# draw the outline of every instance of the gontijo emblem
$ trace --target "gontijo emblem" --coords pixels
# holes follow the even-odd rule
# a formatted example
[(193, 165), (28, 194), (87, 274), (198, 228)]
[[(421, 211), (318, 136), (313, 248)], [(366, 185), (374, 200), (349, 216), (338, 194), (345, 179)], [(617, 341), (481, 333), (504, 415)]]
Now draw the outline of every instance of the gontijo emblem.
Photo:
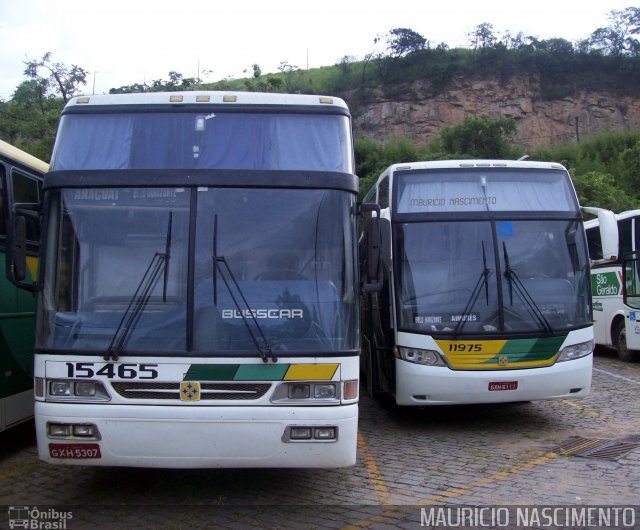
[(180, 383), (180, 399), (183, 401), (199, 401), (201, 395), (199, 382), (185, 381)]

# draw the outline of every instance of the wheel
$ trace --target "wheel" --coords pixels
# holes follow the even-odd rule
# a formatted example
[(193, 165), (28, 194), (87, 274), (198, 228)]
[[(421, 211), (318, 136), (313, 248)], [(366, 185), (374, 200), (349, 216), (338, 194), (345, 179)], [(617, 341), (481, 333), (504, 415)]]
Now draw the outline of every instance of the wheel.
[(625, 321), (620, 319), (615, 325), (614, 334), (614, 342), (618, 357), (625, 362), (631, 362), (637, 359), (639, 351), (629, 350), (627, 347)]

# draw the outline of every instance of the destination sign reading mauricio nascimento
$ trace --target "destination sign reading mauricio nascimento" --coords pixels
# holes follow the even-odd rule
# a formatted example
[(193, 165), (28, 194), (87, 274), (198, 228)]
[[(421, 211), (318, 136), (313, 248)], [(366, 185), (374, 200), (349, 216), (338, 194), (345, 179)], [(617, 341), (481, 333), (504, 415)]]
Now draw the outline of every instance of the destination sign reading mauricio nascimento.
[(395, 209), (396, 213), (414, 213), (512, 211), (577, 211), (577, 204), (566, 172), (551, 170), (523, 170), (499, 168), (461, 168), (453, 170), (432, 170), (406, 171), (395, 175), (397, 189)]

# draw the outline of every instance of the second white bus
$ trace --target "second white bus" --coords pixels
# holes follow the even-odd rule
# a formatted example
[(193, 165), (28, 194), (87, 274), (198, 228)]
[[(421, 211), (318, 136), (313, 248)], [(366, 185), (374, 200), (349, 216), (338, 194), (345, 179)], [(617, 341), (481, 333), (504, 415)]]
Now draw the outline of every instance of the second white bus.
[(593, 335), (588, 253), (580, 208), (569, 174), (561, 164), (523, 161), (466, 160), (395, 164), (384, 171), (363, 201), (380, 206), (380, 221), (368, 224), (361, 239), (364, 283), (363, 356), (362, 363), (369, 391), (375, 395), (391, 397), (398, 405), (430, 405), (510, 402), (557, 398), (581, 398), (588, 394), (591, 386)]

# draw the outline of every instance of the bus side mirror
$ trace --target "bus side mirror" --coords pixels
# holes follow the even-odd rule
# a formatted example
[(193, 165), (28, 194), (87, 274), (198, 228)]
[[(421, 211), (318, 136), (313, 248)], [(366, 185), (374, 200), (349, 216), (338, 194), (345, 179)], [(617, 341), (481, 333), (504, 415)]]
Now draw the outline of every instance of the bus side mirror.
[(378, 217), (373, 217), (367, 227), (365, 234), (365, 238), (366, 244), (364, 250), (364, 258), (365, 266), (363, 272), (363, 284), (362, 288), (364, 292), (379, 292), (382, 288), (384, 280), (387, 275), (390, 268), (391, 256), (391, 226), (389, 220)]
[(6, 276), (13, 284), (22, 289), (33, 292), (37, 290), (37, 282), (31, 283), (25, 282), (27, 267), (27, 217), (23, 214), (15, 213), (11, 216), (8, 234), (6, 268)]
[(640, 309), (640, 251), (636, 251), (624, 256), (623, 263), (623, 275), (624, 281), (623, 298), (624, 304), (625, 304), (634, 309)]
[(582, 211), (590, 214), (597, 215), (603, 259), (599, 260), (593, 260), (591, 265), (596, 265), (618, 261), (619, 252), (618, 239), (618, 227), (615, 215), (612, 211), (600, 208), (582, 207)]

